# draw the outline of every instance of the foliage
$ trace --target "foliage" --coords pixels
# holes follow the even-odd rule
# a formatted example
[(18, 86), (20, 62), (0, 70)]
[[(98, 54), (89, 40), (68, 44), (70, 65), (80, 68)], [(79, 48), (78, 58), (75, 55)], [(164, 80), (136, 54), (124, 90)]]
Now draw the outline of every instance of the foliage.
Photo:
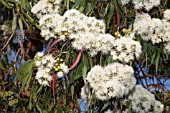
[[(0, 0), (0, 22), (1, 26), (0, 33), (0, 56), (1, 54), (0, 63), (0, 112), (39, 112), (46, 113), (53, 112), (58, 113), (65, 112), (63, 113), (81, 112), (79, 100), (81, 98), (80, 93), (82, 87), (87, 84), (86, 76), (93, 66), (98, 65), (105, 66), (113, 62), (111, 57), (100, 53), (95, 57), (91, 57), (89, 53), (86, 50), (81, 53), (73, 48), (70, 41), (54, 43), (56, 39), (51, 39), (46, 42), (40, 34), (41, 27), (39, 26), (38, 19), (35, 15), (31, 13), (32, 7), (40, 0)], [(141, 39), (140, 35), (136, 35), (136, 40), (139, 41), (142, 46), (142, 53), (140, 57), (129, 63), (124, 63), (132, 66), (134, 70), (137, 83), (142, 85), (150, 91), (153, 89), (157, 99), (163, 103), (165, 107), (165, 112), (168, 111), (168, 106), (170, 101), (168, 96), (169, 94), (168, 90), (165, 84), (170, 75), (170, 55), (163, 50), (163, 44), (152, 45), (151, 41), (146, 42)], [(103, 19), (106, 25), (106, 32), (118, 38), (116, 32), (122, 35), (125, 35), (123, 29), (128, 27), (134, 22), (136, 13), (142, 11), (147, 12), (143, 9), (139, 10), (135, 10), (132, 3), (123, 6), (119, 0), (63, 0), (60, 6), (60, 10), (61, 14), (70, 9), (76, 9), (87, 16), (93, 16), (99, 19)], [(36, 53), (43, 50), (58, 58), (64, 59), (65, 64), (70, 68), (75, 61), (77, 61), (77, 63), (73, 69), (68, 72), (70, 73), (62, 78), (58, 78), (54, 81), (52, 81), (50, 87), (46, 87), (38, 83), (36, 79), (37, 68), (34, 66)], [(102, 102), (103, 101), (92, 99), (88, 101), (94, 101), (93, 105), (86, 105), (87, 112), (103, 112), (108, 109), (112, 109), (116, 110), (115, 103), (118, 101), (119, 103), (123, 100), (114, 100), (112, 97), (111, 100)], [(152, 9), (148, 12), (153, 18), (163, 18), (163, 12), (170, 7), (170, 0), (161, 0), (161, 4), (159, 6)], [(80, 55), (81, 59), (77, 60), (77, 55)], [(117, 107), (124, 107), (118, 104)], [(52, 50), (47, 51), (49, 47)], [(50, 47), (53, 43), (53, 47)], [(167, 97), (164, 100), (163, 97)]]

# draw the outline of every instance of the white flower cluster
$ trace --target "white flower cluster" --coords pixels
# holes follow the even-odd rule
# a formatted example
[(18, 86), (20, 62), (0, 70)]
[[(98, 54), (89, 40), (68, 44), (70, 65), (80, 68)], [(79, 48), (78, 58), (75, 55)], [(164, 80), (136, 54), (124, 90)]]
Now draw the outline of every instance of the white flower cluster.
[(168, 9), (163, 12), (164, 16), (165, 17), (161, 20), (157, 18), (151, 18), (147, 13), (137, 14), (136, 17), (135, 21), (133, 25), (134, 27), (133, 32), (136, 32), (134, 33), (139, 34), (144, 41), (149, 41), (149, 40), (154, 44), (164, 43), (164, 49), (165, 53), (170, 53), (170, 31), (169, 33), (170, 29), (170, 10)]
[(147, 10), (148, 11), (154, 7), (158, 6), (160, 4), (160, 0), (132, 0), (133, 5), (134, 3), (134, 8), (137, 9), (142, 9), (143, 8)]
[[(133, 71), (132, 67), (118, 63), (112, 63), (114, 64), (110, 64), (105, 67), (104, 68), (98, 65), (93, 67), (89, 73), (88, 72), (86, 80), (89, 82), (90, 87), (92, 88), (95, 93), (96, 98), (97, 98), (100, 100), (107, 100), (111, 98), (112, 97), (122, 97), (127, 94), (130, 90), (132, 90), (135, 84), (136, 84), (136, 80), (134, 76), (133, 75), (134, 71)], [(83, 94), (82, 97), (84, 97)]]
[(51, 38), (51, 37), (56, 38), (58, 37), (62, 39), (63, 40), (68, 39), (72, 40), (72, 44), (74, 48), (79, 50), (84, 49), (90, 50), (90, 52), (91, 56), (95, 56), (97, 53), (101, 51), (102, 53), (107, 54), (109, 53), (114, 43), (115, 38), (111, 35), (109, 34), (105, 34), (105, 23), (101, 20), (99, 20), (94, 17), (88, 17), (78, 11), (74, 9), (72, 9), (67, 11), (66, 11), (64, 15), (62, 16), (61, 16), (57, 14), (52, 14), (43, 16), (39, 21), (39, 24), (41, 28), (41, 35), (46, 38), (44, 39), (47, 40)]
[(108, 34), (101, 34), (97, 37), (95, 37), (95, 35), (89, 32), (83, 33), (80, 32), (76, 34), (72, 34), (70, 37), (72, 38), (73, 36), (75, 39), (72, 43), (73, 47), (77, 49), (82, 49), (82, 48), (90, 51), (89, 53), (92, 57), (96, 55), (98, 52), (102, 52), (104, 54), (108, 54), (111, 50), (113, 46), (115, 39), (112, 35)]
[(141, 14), (137, 14), (136, 17), (134, 24), (133, 23), (134, 28), (134, 32), (135, 32), (141, 36), (141, 38), (145, 41), (149, 41), (150, 39), (153, 44), (164, 42), (167, 42), (170, 37), (170, 36), (166, 35), (168, 33), (169, 35), (169, 31), (168, 31), (166, 26), (168, 25), (163, 21), (159, 19), (155, 18), (151, 18), (147, 13), (143, 13)]
[(134, 58), (135, 55), (137, 59), (138, 57), (139, 59), (141, 52), (142, 54), (142, 48), (139, 42), (132, 39), (133, 38), (127, 37), (121, 37), (121, 38), (115, 41), (114, 44), (114, 50), (113, 48), (111, 52), (112, 58), (113, 60), (117, 60), (127, 62), (132, 61)]
[[(134, 3), (134, 8), (137, 9), (142, 9), (143, 8), (147, 10), (148, 11), (154, 7), (158, 6), (160, 4), (160, 0), (132, 0), (133, 5)], [(131, 1), (129, 0), (122, 0), (120, 1), (122, 5), (125, 5), (129, 3)]]
[(39, 19), (43, 17), (44, 15), (51, 14), (58, 14), (59, 12), (59, 10), (60, 6), (59, 6), (62, 1), (63, 0), (40, 0), (37, 4), (32, 7), (31, 12), (37, 16), (38, 19), (39, 17)]
[(163, 109), (164, 109), (164, 105), (158, 101), (156, 99), (155, 101), (155, 96), (146, 89), (144, 88), (140, 85), (136, 85), (135, 88), (134, 92), (130, 95), (129, 96), (125, 101), (125, 103), (128, 102), (130, 102), (131, 107), (132, 105), (132, 110), (137, 113), (162, 113)]
[[(113, 47), (115, 43), (115, 39), (116, 38), (109, 34), (105, 34), (105, 29), (106, 27), (104, 21), (96, 19), (95, 17), (88, 17), (81, 13), (77, 10), (73, 9), (66, 11), (63, 16), (54, 13), (45, 15), (39, 20), (39, 24), (41, 28), (41, 35), (46, 38), (45, 39), (45, 40), (49, 40), (51, 38), (55, 38), (59, 37), (63, 40), (69, 39), (72, 40), (72, 44), (74, 48), (80, 50), (82, 49), (89, 50), (90, 55), (93, 57), (99, 52), (103, 54), (109, 54)], [(136, 56), (138, 51), (133, 51), (137, 49), (136, 48), (128, 51), (130, 53), (125, 53), (126, 55), (120, 54), (121, 50), (114, 50), (116, 51), (118, 55), (113, 58), (117, 60), (120, 56), (119, 60), (124, 60), (128, 62), (134, 58), (134, 52)], [(118, 43), (124, 40), (122, 37), (121, 41), (117, 41)], [(115, 48), (119, 48), (117, 46), (117, 44)], [(134, 46), (138, 47), (138, 44)], [(131, 41), (132, 43), (136, 41)]]
[(64, 76), (64, 74), (67, 74), (68, 72), (68, 67), (64, 64), (66, 63), (58, 63), (58, 61), (51, 55), (44, 55), (42, 52), (38, 52), (35, 57), (34, 59), (35, 59), (34, 65), (37, 67), (37, 71), (35, 79), (36, 78), (38, 80), (39, 84), (41, 84), (45, 86), (49, 86), (50, 83), (52, 79), (52, 72), (57, 72), (58, 79), (59, 78), (60, 78)]
[(39, 84), (41, 84), (45, 86), (49, 86), (50, 81), (51, 83), (52, 77), (49, 72), (50, 72), (50, 71), (55, 63), (55, 59), (50, 55), (48, 55), (44, 57), (44, 54), (42, 52), (38, 52), (35, 57), (35, 61), (34, 64), (37, 68), (38, 72), (37, 70), (36, 77), (34, 77), (38, 80)]
[[(54, 38), (58, 37), (64, 40), (67, 38), (70, 38), (70, 35), (72, 35), (76, 36), (77, 33), (80, 34), (79, 32), (83, 33), (84, 34), (93, 33), (93, 35), (97, 35), (100, 33), (104, 33), (105, 31), (105, 25), (103, 21), (102, 20), (98, 20), (94, 17), (88, 17), (81, 13), (77, 10), (73, 9), (69, 10), (67, 10), (63, 16), (61, 16), (58, 14), (52, 13), (54, 14), (44, 15), (39, 21), (39, 22), (41, 29), (41, 34), (44, 38), (45, 36), (45, 40), (49, 40), (50, 38)], [(72, 37), (73, 39), (73, 36)]]
[(170, 55), (170, 9), (168, 9), (164, 11), (164, 19), (162, 20), (164, 25), (165, 34), (164, 34), (167, 38), (168, 36), (168, 40), (164, 45), (164, 47), (165, 53), (169, 53)]

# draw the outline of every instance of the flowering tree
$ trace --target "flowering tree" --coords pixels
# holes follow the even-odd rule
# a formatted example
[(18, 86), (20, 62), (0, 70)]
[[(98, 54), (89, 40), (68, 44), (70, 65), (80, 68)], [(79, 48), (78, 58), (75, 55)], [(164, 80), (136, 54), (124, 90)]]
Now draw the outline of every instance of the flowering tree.
[(96, 112), (115, 113), (160, 113), (169, 111), (169, 89), (166, 85), (170, 72), (170, 8), (170, 0), (77, 0), (0, 0), (0, 4), (1, 8), (0, 13), (1, 32), (0, 37), (1, 54), (0, 65), (0, 111), (5, 112), (38, 112), (47, 113), (51, 112), (62, 113)]

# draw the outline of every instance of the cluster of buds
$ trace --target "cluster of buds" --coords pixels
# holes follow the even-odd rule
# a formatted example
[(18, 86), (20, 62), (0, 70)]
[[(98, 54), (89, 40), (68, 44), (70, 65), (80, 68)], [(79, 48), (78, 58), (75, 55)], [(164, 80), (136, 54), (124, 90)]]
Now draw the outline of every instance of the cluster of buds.
[[(125, 37), (129, 37), (129, 36), (131, 33), (131, 29), (129, 29), (123, 28), (122, 31)], [(122, 37), (122, 36), (121, 32), (117, 31), (115, 33), (115, 37), (118, 38)]]
[(54, 70), (57, 71), (61, 69), (61, 66), (60, 65), (64, 60), (60, 58), (58, 58), (57, 57), (56, 62), (53, 67)]
[(129, 36), (131, 33), (131, 29), (122, 28), (124, 29), (122, 31), (125, 35), (125, 37), (129, 37)]
[(118, 31), (115, 32), (115, 37), (118, 38), (120, 38), (122, 36), (120, 32)]

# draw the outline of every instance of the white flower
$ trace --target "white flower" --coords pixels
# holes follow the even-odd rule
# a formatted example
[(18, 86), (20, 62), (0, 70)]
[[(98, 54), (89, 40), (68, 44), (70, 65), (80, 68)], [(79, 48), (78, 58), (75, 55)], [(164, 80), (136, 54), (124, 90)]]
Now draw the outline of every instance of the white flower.
[(44, 74), (44, 71), (39, 71), (38, 69), (38, 72), (36, 74), (36, 79), (42, 78)]
[(154, 113), (162, 113), (164, 109), (164, 105), (159, 101), (155, 100), (154, 108), (152, 109), (154, 109)]
[(48, 81), (43, 81), (41, 84), (45, 86), (49, 86), (49, 85)]
[(130, 1), (131, 0), (120, 0), (121, 4), (124, 5), (128, 4)]
[(170, 42), (166, 43), (164, 45), (164, 52), (166, 53), (170, 53)]
[(63, 70), (63, 72), (67, 74), (69, 71), (68, 66), (65, 65), (65, 63), (61, 63), (63, 64), (60, 64), (61, 70)]
[(61, 35), (60, 38), (60, 39), (65, 40), (66, 39), (65, 35)]
[(43, 52), (37, 52), (37, 54), (35, 54), (39, 57), (42, 57), (44, 55)]
[(58, 79), (59, 78), (62, 78), (64, 75), (65, 74), (61, 71), (60, 70), (57, 74)]
[(40, 0), (37, 4), (32, 7), (31, 12), (35, 14), (38, 18), (42, 18), (42, 16), (49, 14), (58, 14), (59, 13), (59, 9), (60, 7), (59, 6), (62, 0), (56, 0), (53, 2), (49, 2), (49, 0)]
[(170, 20), (170, 9), (166, 9), (163, 13), (164, 14), (164, 18), (167, 20)]
[(49, 68), (45, 68), (45, 70), (48, 74), (49, 73), (51, 69)]
[(36, 77), (34, 77), (38, 80), (39, 84), (41, 84), (45, 86), (49, 86), (49, 83), (47, 82), (51, 82), (52, 77), (50, 76), (48, 72), (45, 71), (47, 70), (43, 68), (45, 67), (39, 67), (37, 73), (36, 72)]
[(46, 59), (42, 59), (41, 62), (42, 64), (46, 64), (47, 62), (47, 60)]
[(143, 14), (137, 14), (135, 18), (134, 24), (133, 25), (134, 27), (133, 32), (135, 32), (140, 35), (141, 35), (141, 38), (145, 41), (146, 41), (150, 40), (149, 31), (150, 26), (149, 25), (151, 22), (151, 16), (150, 18), (149, 14), (145, 13), (141, 13)]
[(34, 62), (35, 66), (39, 67), (41, 64), (42, 63), (38, 60), (37, 60)]
[(118, 39), (114, 42), (113, 49), (111, 49), (111, 53), (113, 61), (114, 60), (118, 60), (124, 62), (129, 62), (134, 59), (134, 56), (138, 58), (142, 52), (142, 47), (139, 42), (136, 41), (131, 38), (127, 37), (120, 37), (122, 38)]

